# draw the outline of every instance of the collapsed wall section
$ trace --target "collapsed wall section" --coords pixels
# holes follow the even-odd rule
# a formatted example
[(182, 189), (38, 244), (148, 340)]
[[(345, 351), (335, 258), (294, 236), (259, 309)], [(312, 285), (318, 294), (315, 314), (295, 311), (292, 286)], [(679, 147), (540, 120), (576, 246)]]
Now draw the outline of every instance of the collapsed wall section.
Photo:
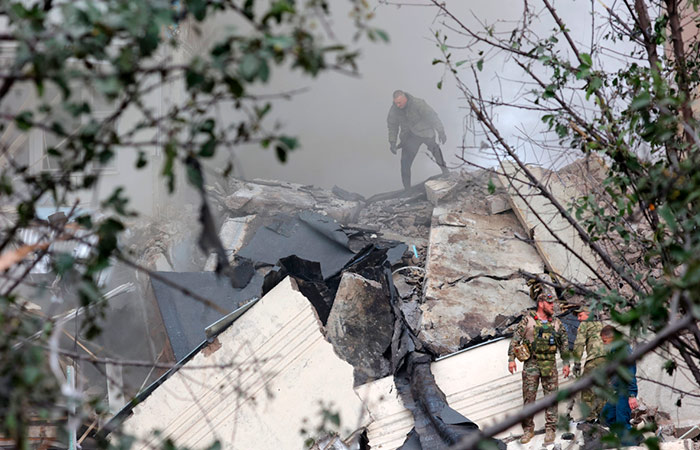
[(302, 448), (305, 439), (299, 431), (317, 423), (322, 403), (339, 414), (342, 434), (349, 435), (351, 431), (367, 425), (368, 419), (363, 405), (353, 391), (353, 367), (336, 357), (331, 345), (323, 337), (318, 319), (310, 303), (298, 290), (294, 282), (287, 277), (205, 348), (197, 354), (132, 410), (133, 414), (124, 422), (123, 431), (139, 438), (135, 448), (149, 448), (159, 441), (154, 432), (159, 429), (161, 438), (171, 438), (180, 445), (192, 448), (204, 448), (218, 439), (224, 448)]

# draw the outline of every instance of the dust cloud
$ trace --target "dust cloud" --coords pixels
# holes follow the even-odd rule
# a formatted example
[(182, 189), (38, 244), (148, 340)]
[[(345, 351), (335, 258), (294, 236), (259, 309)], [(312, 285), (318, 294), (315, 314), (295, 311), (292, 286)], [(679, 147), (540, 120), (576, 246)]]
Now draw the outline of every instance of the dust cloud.
[[(366, 195), (402, 188), (400, 173), (400, 157), (390, 153), (387, 136), (386, 117), (392, 101), (392, 91), (401, 89), (427, 101), (436, 111), (444, 124), (448, 140), (442, 148), (449, 167), (455, 167), (460, 163), (454, 155), (461, 141), (463, 113), (460, 109), (458, 90), (446, 78), (443, 88), (438, 90), (437, 85), (443, 75), (443, 67), (430, 64), (440, 53), (430, 28), (435, 26), (435, 8), (379, 5), (372, 25), (387, 31), (391, 42), (361, 43), (360, 78), (335, 73), (325, 74), (314, 80), (293, 75), (272, 81), (273, 86), (281, 89), (310, 88), (292, 100), (275, 104), (275, 117), (283, 124), (285, 132), (299, 136), (301, 148), (293, 152), (286, 164), (280, 164), (271, 151), (252, 146), (239, 149), (236, 154), (238, 173), (248, 179), (259, 178), (284, 180), (330, 188), (335, 185)], [(424, 145), (413, 165), (413, 184), (441, 172)], [(346, 40), (354, 32), (342, 10), (337, 13), (333, 28), (339, 40)]]
[[(496, 162), (489, 149), (483, 150), (483, 136), (474, 136), (469, 125), (466, 104), (451, 73), (446, 73), (443, 64), (432, 65), (432, 60), (442, 56), (435, 39), (435, 30), (447, 31), (453, 61), (472, 58), (470, 64), (461, 65), (460, 74), (471, 88), (475, 88), (471, 68), (478, 50), (464, 47), (467, 38), (446, 29), (442, 23), (451, 23), (426, 1), (375, 3), (376, 17), (371, 24), (389, 33), (390, 43), (362, 41), (359, 45), (362, 55), (359, 60), (360, 78), (328, 72), (313, 80), (294, 73), (280, 73), (264, 88), (267, 93), (304, 88), (308, 90), (287, 101), (275, 103), (274, 120), (282, 124), (286, 133), (300, 137), (301, 148), (293, 152), (285, 165), (277, 161), (273, 151), (250, 145), (235, 149), (236, 175), (246, 179), (260, 178), (282, 180), (330, 188), (335, 185), (366, 195), (402, 188), (400, 177), (400, 157), (389, 152), (386, 121), (394, 90), (401, 89), (427, 101), (437, 112), (446, 129), (447, 143), (441, 147), (449, 168), (473, 170), (461, 158), (483, 166), (493, 166)], [(527, 161), (551, 166), (561, 156), (533, 145), (523, 134), (538, 136), (546, 132), (537, 114), (507, 108), (494, 116), (501, 130)], [(453, 0), (446, 4), (468, 26), (494, 25), (497, 32), (510, 33), (522, 14), (522, 4), (506, 0), (487, 2), (465, 2)], [(500, 55), (493, 55), (485, 50), (483, 70), (478, 72), (483, 93), (505, 100), (520, 97), (527, 88), (517, 66)], [(590, 2), (565, 2), (558, 5), (561, 15), (571, 24), (572, 32), (584, 50), (588, 50), (590, 38)], [(348, 43), (355, 31), (347, 17), (347, 3), (334, 1), (335, 19), (331, 26), (336, 39)], [(423, 145), (413, 166), (413, 184), (441, 172)], [(543, 19), (532, 24), (547, 37), (555, 24), (543, 15)]]

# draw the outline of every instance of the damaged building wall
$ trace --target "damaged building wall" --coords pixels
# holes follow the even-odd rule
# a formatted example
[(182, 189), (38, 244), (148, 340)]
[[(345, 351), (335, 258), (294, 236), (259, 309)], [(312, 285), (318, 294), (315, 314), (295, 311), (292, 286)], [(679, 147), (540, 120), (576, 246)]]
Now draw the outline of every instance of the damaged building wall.
[(272, 290), (212, 342), (133, 409), (133, 413), (124, 423), (123, 431), (139, 438), (137, 448), (149, 448), (157, 440), (152, 431), (161, 430), (163, 438), (173, 438), (179, 445), (202, 448), (218, 439), (224, 448), (302, 448), (304, 438), (299, 431), (316, 425), (322, 402), (339, 414), (343, 435), (366, 425), (369, 420), (362, 403), (353, 391), (353, 368), (334, 354), (332, 347), (323, 337), (317, 317), (309, 301), (300, 293), (291, 279), (287, 278)]
[[(596, 260), (590, 248), (583, 241), (570, 223), (565, 220), (551, 202), (539, 193), (539, 190), (526, 182), (527, 178), (521, 169), (509, 162), (503, 162), (502, 167), (507, 176), (499, 176), (500, 182), (507, 190), (512, 207), (523, 225), (529, 231), (528, 236), (534, 239), (534, 244), (542, 258), (553, 273), (562, 275), (565, 279), (585, 283), (595, 277), (591, 269), (582, 261), (574, 256), (555, 238), (554, 233), (561, 239), (591, 267), (597, 267)], [(581, 195), (580, 187), (553, 173), (537, 167), (528, 167), (535, 177), (547, 186), (559, 203), (566, 208), (573, 199)]]
[[(700, 391), (689, 370), (682, 362), (682, 358), (675, 349), (669, 345), (665, 345), (650, 353), (637, 363), (637, 372), (639, 392), (639, 397), (648, 407), (655, 408), (670, 415), (670, 419), (666, 424), (678, 428), (687, 426), (700, 425)], [(670, 376), (664, 368), (668, 360), (679, 361), (678, 367)]]

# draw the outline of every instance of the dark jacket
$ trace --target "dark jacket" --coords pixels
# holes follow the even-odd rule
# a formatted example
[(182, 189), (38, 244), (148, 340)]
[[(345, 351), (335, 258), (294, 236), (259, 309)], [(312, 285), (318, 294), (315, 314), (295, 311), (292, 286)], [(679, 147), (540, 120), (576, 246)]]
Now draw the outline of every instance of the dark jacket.
[(399, 128), (401, 128), (402, 140), (406, 132), (409, 131), (415, 135), (422, 138), (434, 138), (436, 129), (439, 134), (444, 134), (444, 127), (436, 112), (423, 100), (406, 93), (407, 102), (404, 108), (400, 109), (392, 104), (387, 118), (388, 134), (389, 144), (396, 145)]
[[(636, 397), (638, 393), (638, 388), (636, 376), (636, 364), (632, 362), (632, 364), (622, 369), (626, 371), (625, 377), (622, 377), (618, 374), (614, 374), (611, 378), (611, 385), (617, 395), (633, 396)], [(631, 347), (627, 346), (626, 351), (628, 355), (632, 353)]]

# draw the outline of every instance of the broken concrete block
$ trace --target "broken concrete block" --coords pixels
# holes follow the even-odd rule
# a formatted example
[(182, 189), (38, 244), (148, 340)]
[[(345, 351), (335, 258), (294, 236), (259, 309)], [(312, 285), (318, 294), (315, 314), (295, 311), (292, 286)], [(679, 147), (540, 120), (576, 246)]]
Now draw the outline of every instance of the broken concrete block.
[(462, 183), (461, 179), (447, 178), (428, 180), (425, 184), (426, 195), (429, 201), (435, 206), (441, 201), (460, 188)]
[[(239, 251), (247, 241), (251, 235), (255, 230), (252, 229), (251, 223), (255, 219), (255, 215), (250, 215), (246, 216), (230, 218), (225, 221), (220, 230), (219, 235), (223, 247), (226, 251), (230, 263), (231, 256)], [(216, 267), (216, 254), (212, 252), (207, 260), (204, 269), (206, 271), (213, 271)]]
[(402, 274), (397, 273), (393, 275), (393, 283), (400, 298), (406, 299), (411, 297), (414, 291), (414, 286), (408, 283)]
[(166, 257), (163, 253), (159, 253), (155, 260), (155, 270), (158, 271), (170, 272), (174, 270)]
[(492, 195), (488, 196), (486, 200), (489, 208), (490, 214), (498, 214), (512, 209), (511, 205), (507, 197), (500, 195)]
[(235, 210), (254, 213), (258, 211), (262, 212), (267, 208), (275, 208), (275, 212), (285, 212), (289, 213), (301, 210), (306, 210), (313, 209), (314, 204), (314, 200), (308, 193), (299, 191), (281, 186), (272, 186), (250, 183), (245, 183), (241, 188), (226, 198), (225, 201), (226, 206)]
[(361, 202), (344, 200), (325, 190), (291, 183), (275, 183), (262, 180), (255, 182), (240, 182), (236, 184), (237, 190), (222, 201), (226, 207), (239, 213), (252, 214), (269, 212), (290, 214), (302, 211), (314, 211), (321, 212), (341, 222), (346, 223), (353, 220), (361, 208)]
[(422, 313), (419, 302), (415, 300), (404, 302), (403, 301), (399, 303), (399, 307), (404, 316), (407, 324), (411, 329), (411, 331), (415, 333), (419, 330)]
[(153, 390), (134, 401), (131, 414), (124, 421), (122, 430), (135, 438), (133, 449), (148, 449), (158, 446), (159, 439), (152, 431), (160, 429), (162, 439), (169, 438), (188, 448), (207, 448), (217, 439), (223, 448), (274, 450), (303, 448), (305, 438), (300, 433), (301, 429), (315, 429), (319, 424), (322, 405), (331, 405), (329, 409), (338, 414), (342, 425), (341, 438), (345, 438), (351, 433), (345, 429), (365, 426), (370, 422), (364, 406), (353, 390), (353, 368), (338, 357), (323, 336), (313, 307), (299, 291), (294, 281), (288, 278), (281, 282), (220, 334), (208, 352), (200, 351)]
[(420, 336), (435, 351), (441, 354), (457, 351), (461, 347), (460, 340), (467, 342), (480, 335), (482, 329), (498, 327), (504, 316), (518, 315), (524, 309), (535, 305), (524, 291), (524, 281), (517, 276), (519, 269), (534, 273), (542, 271), (543, 263), (533, 246), (514, 238), (514, 232), (525, 233), (512, 212), (495, 215), (479, 215), (462, 211), (462, 205), (452, 203), (435, 208), (426, 265), (423, 311)]
[(389, 362), (383, 355), (391, 343), (394, 319), (389, 302), (380, 283), (366, 279), (357, 274), (345, 272), (341, 279), (327, 323), (327, 336), (339, 356), (351, 364), (360, 372), (372, 378), (377, 378), (387, 375), (390, 368)]

